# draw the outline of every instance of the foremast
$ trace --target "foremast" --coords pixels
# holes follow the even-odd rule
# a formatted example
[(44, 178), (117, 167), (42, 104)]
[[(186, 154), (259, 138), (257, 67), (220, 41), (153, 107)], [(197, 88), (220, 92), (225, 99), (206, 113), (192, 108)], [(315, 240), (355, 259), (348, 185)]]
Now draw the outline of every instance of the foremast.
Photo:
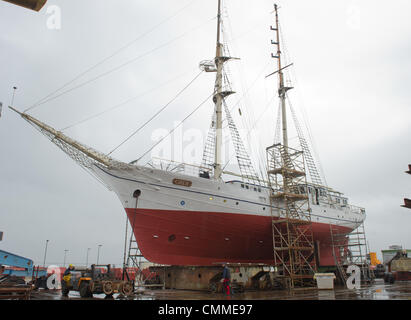
[(224, 63), (223, 54), (223, 45), (221, 42), (221, 0), (218, 0), (217, 28), (216, 58), (215, 59), (216, 71), (215, 94), (213, 100), (215, 104), (216, 120), (216, 131), (215, 144), (214, 179), (220, 179), (222, 174), (222, 164), (221, 160), (222, 158), (221, 154), (222, 150), (222, 114), (223, 92), (223, 67)]

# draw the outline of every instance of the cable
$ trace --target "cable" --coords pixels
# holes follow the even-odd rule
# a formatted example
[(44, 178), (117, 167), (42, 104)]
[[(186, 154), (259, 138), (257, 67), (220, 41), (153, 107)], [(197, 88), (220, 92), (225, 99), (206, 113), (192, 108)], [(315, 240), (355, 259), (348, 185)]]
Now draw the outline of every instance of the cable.
[(215, 19), (213, 18), (207, 20), (203, 23), (192, 29), (188, 31), (183, 33), (167, 42), (144, 53), (114, 68), (102, 73), (95, 77), (87, 81), (83, 82), (78, 85), (71, 88), (57, 95), (53, 96), (48, 99), (43, 101), (24, 110), (24, 113), (38, 107), (42, 105), (58, 98), (66, 94), (84, 86), (101, 78), (118, 70), (123, 68), (128, 65), (162, 48), (167, 46), (191, 33), (200, 28), (207, 23)]
[(90, 116), (77, 122), (63, 128), (59, 131), (64, 131), (74, 127), (81, 124), (98, 117), (104, 114), (112, 111), (116, 109), (125, 105), (134, 100), (142, 97), (154, 91), (171, 83), (180, 78), (188, 73), (188, 72), (183, 73), (185, 74), (181, 74), (174, 78), (168, 81), (163, 83), (156, 87), (148, 90), (122, 102), (112, 107), (106, 109), (100, 112)]
[(178, 92), (176, 96), (172, 99), (156, 113), (148, 120), (141, 126), (129, 136), (122, 142), (109, 153), (108, 152), (108, 156), (110, 155), (125, 143), (130, 139), (136, 134), (150, 122), (155, 118), (163, 111), (173, 102), (193, 83), (203, 72), (204, 71), (200, 71), (195, 77), (195, 78), (190, 81), (182, 90)]
[(196, 0), (192, 0), (190, 3), (180, 9), (172, 15), (162, 21), (150, 29), (119, 49), (107, 57), (98, 62), (98, 63), (87, 69), (71, 80), (62, 86), (46, 96), (38, 101), (30, 107), (23, 112), (26, 112), (44, 103), (44, 101), (71, 84), (89, 72), (93, 70), (118, 54), (132, 45), (136, 42), (152, 32), (157, 28), (166, 22), (170, 20), (176, 16), (188, 7), (192, 5)]
[(199, 105), (185, 118), (174, 128), (165, 136), (161, 139), (153, 146), (148, 150), (141, 156), (138, 159), (131, 162), (129, 163), (132, 164), (136, 163), (140, 160), (147, 154), (151, 151), (166, 138), (169, 136), (179, 127), (190, 117), (206, 103), (215, 93), (214, 92), (210, 95)]

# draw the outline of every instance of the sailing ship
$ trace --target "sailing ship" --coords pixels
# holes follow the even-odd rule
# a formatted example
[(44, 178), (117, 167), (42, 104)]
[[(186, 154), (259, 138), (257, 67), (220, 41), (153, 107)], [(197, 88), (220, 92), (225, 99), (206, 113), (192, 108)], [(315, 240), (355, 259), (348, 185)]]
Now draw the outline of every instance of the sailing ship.
[[(273, 242), (273, 220), (281, 219), (285, 209), (285, 203), (275, 196), (275, 192), (285, 194), (285, 187), (274, 188), (267, 165), (267, 175), (257, 175), (226, 104), (226, 98), (235, 92), (225, 82), (225, 63), (234, 58), (228, 56), (221, 38), (221, 0), (218, 1), (216, 58), (212, 61), (204, 62), (200, 65), (205, 72), (215, 72), (216, 78), (212, 97), (215, 106), (208, 138), (205, 145), (202, 166), (197, 166), (161, 160), (142, 165), (137, 161), (126, 164), (77, 141), (28, 114), (17, 111), (14, 107), (10, 107), (48, 138), (74, 160), (89, 171), (117, 195), (127, 215), (142, 255), (150, 262), (168, 265), (208, 266), (218, 263), (259, 263), (272, 265), (275, 258), (275, 246)], [(330, 244), (330, 227), (342, 234), (348, 234), (362, 224), (365, 218), (365, 210), (349, 204), (348, 199), (338, 192), (325, 185), (320, 177), (306, 140), (299, 135), (304, 161), (302, 169), (298, 171), (287, 168), (287, 172), (300, 172), (303, 178), (293, 191), (295, 197), (308, 200), (301, 208), (309, 218), (318, 266), (331, 266), (336, 264), (334, 247)], [(276, 6), (276, 25), (270, 28), (276, 32), (277, 39), (271, 43), (277, 47), (277, 54), (271, 56), (278, 61), (278, 70), (273, 74), (278, 75), (281, 118), (282, 146), (288, 149), (287, 104), (287, 91), (293, 89), (285, 85), (283, 70), (288, 66), (282, 66), (278, 14)], [(222, 163), (222, 129), (224, 119), (229, 125), (235, 145), (240, 173), (226, 172)], [(235, 180), (227, 178), (235, 176)]]

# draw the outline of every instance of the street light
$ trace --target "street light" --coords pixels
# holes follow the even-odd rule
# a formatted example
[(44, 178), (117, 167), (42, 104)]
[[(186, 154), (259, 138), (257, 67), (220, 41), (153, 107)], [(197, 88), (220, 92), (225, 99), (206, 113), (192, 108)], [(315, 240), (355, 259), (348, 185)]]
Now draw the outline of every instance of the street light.
[(101, 245), (102, 244), (98, 245), (98, 250), (97, 261), (96, 265), (100, 264), (99, 263), (100, 248), (103, 246)]
[(46, 240), (45, 250), (43, 264), (43, 269), (45, 266), (46, 259), (48, 244), (49, 240)]
[(89, 252), (91, 249), (92, 248), (87, 248), (87, 252), (86, 263), (86, 269), (88, 266), (88, 262)]
[(66, 264), (66, 255), (69, 250), (67, 249), (65, 249), (64, 252), (65, 252), (64, 257), (64, 265), (63, 265), (65, 268)]

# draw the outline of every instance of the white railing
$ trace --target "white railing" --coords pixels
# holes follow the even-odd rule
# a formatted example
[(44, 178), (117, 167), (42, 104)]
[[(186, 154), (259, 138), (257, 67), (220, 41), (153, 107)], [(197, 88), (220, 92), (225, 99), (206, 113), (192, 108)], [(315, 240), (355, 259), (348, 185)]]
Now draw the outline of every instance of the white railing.
[(161, 158), (153, 157), (151, 161), (146, 164), (146, 166), (151, 167), (165, 171), (170, 172), (177, 173), (190, 176), (199, 177), (200, 171), (205, 171), (209, 172), (211, 170), (208, 168), (196, 165), (181, 163), (175, 161), (163, 159)]
[(352, 205), (348, 205), (349, 208), (351, 212), (352, 212), (356, 214), (365, 214), (365, 209), (357, 206)]

